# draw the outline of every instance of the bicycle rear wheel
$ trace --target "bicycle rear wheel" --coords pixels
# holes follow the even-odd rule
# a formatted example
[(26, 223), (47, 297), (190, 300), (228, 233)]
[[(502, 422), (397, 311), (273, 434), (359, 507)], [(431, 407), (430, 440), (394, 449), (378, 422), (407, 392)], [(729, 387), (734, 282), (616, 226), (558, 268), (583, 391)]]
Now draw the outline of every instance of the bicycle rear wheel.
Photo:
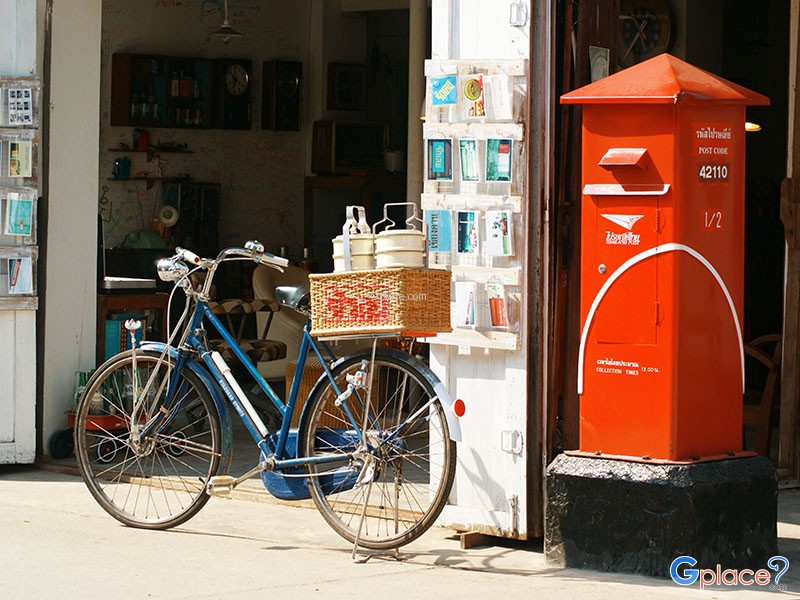
[[(174, 375), (174, 368), (155, 353), (136, 351), (136, 369), (131, 351), (110, 359), (90, 380), (76, 412), (74, 432), (77, 462), (86, 485), (103, 509), (127, 526), (151, 529), (165, 529), (179, 525), (195, 515), (209, 500), (204, 484), (220, 469), (222, 443), (219, 416), (209, 392), (199, 378), (187, 369), (182, 370), (170, 412), (163, 411), (169, 376)], [(135, 430), (157, 416), (162, 420), (150, 436), (138, 441)], [(143, 401), (136, 420), (139, 427), (132, 428), (133, 391), (135, 387)]]
[[(318, 509), (335, 531), (352, 543), (358, 535), (359, 546), (375, 549), (393, 549), (413, 541), (431, 526), (447, 502), (455, 474), (456, 447), (449, 437), (449, 430), (443, 408), (433, 389), (434, 376), (421, 362), (407, 355), (390, 350), (378, 349), (373, 366), (371, 394), (360, 388), (340, 406), (336, 406), (337, 395), (328, 379), (310, 399), (301, 435), (305, 457), (317, 457), (338, 453), (343, 455), (342, 461), (308, 466), (308, 487)], [(332, 373), (340, 391), (347, 389), (346, 377), (361, 369), (362, 361), (370, 361), (371, 353), (365, 352), (348, 357), (335, 367)], [(344, 410), (345, 404), (358, 424), (356, 431)], [(364, 441), (358, 432), (362, 430), (367, 405), (368, 409)]]

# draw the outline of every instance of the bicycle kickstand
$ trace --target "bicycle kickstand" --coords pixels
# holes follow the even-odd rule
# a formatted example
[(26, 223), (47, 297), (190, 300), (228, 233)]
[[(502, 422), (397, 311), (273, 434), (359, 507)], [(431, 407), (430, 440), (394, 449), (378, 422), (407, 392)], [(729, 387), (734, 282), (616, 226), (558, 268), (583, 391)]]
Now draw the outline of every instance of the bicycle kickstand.
[(367, 507), (372, 487), (372, 480), (369, 480), (368, 487), (364, 499), (359, 525), (354, 544), (352, 555), (352, 561), (358, 564), (364, 564), (371, 558), (375, 556), (387, 556), (401, 561), (398, 548), (382, 551), (369, 551), (359, 556), (359, 543), (364, 521), (366, 517)]

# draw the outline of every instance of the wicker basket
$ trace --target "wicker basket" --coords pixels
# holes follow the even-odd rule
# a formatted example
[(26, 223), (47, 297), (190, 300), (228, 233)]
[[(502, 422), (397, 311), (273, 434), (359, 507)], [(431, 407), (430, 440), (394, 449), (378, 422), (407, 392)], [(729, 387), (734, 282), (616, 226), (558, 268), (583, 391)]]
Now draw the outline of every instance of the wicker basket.
[(310, 274), (312, 313), (312, 334), (317, 335), (343, 335), (385, 333), (428, 334), (451, 331), (450, 318), (450, 271), (437, 269), (398, 268), (327, 274)]

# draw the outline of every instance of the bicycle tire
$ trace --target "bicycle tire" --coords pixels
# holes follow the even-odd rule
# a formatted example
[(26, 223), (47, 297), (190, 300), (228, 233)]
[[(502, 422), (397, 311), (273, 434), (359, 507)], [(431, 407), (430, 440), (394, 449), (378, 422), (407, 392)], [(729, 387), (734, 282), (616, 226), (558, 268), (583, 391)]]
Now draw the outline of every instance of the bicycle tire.
[[(302, 448), (306, 457), (320, 456), (330, 451), (356, 453), (354, 462), (345, 458), (337, 463), (307, 466), (307, 483), (311, 496), (324, 519), (343, 538), (366, 548), (380, 550), (394, 549), (409, 543), (427, 531), (446, 505), (454, 479), (456, 459), (456, 444), (450, 440), (447, 420), (440, 400), (435, 398), (427, 410), (418, 411), (433, 397), (435, 377), (425, 365), (408, 355), (386, 349), (376, 349), (372, 387), (369, 397), (369, 426), (366, 432), (370, 451), (359, 454), (360, 441), (342, 407), (335, 404), (336, 395), (327, 376), (309, 398), (301, 434)], [(357, 353), (344, 359), (333, 368), (332, 374), (342, 392), (347, 387), (345, 376), (358, 370), (363, 361), (371, 359), (371, 351)], [(347, 404), (359, 425), (364, 417), (363, 403), (368, 394), (364, 390), (348, 398)], [(372, 461), (372, 475), (358, 482), (370, 469), (363, 466)], [(418, 412), (413, 421), (405, 422)]]
[[(129, 351), (115, 356), (101, 366), (88, 383), (76, 410), (74, 431), (76, 459), (85, 483), (100, 506), (114, 518), (128, 526), (147, 529), (167, 529), (181, 524), (196, 514), (209, 499), (205, 486), (208, 479), (218, 473), (222, 455), (222, 441), (219, 415), (210, 393), (200, 378), (188, 369), (182, 370), (171, 417), (157, 427), (153, 436), (136, 445), (131, 433), (132, 389), (128, 392), (128, 384), (133, 381), (133, 352)], [(158, 352), (136, 351), (136, 371), (140, 388), (144, 389), (150, 375), (156, 374), (144, 400), (145, 418), (137, 421), (142, 422), (157, 414), (163, 403), (166, 387), (159, 385), (174, 372), (173, 365), (159, 359)]]

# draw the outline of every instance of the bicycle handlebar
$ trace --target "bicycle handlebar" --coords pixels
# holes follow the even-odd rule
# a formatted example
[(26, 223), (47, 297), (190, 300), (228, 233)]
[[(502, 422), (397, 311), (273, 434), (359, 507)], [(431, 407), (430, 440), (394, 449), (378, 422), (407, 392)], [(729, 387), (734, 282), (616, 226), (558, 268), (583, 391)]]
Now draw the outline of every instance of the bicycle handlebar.
[(243, 249), (234, 247), (223, 249), (215, 259), (202, 258), (190, 250), (176, 246), (176, 254), (174, 258), (205, 269), (211, 268), (215, 266), (229, 258), (243, 258), (252, 260), (255, 262), (281, 270), (289, 265), (288, 259), (276, 256), (268, 252), (264, 252), (264, 246), (257, 241), (248, 241)]

